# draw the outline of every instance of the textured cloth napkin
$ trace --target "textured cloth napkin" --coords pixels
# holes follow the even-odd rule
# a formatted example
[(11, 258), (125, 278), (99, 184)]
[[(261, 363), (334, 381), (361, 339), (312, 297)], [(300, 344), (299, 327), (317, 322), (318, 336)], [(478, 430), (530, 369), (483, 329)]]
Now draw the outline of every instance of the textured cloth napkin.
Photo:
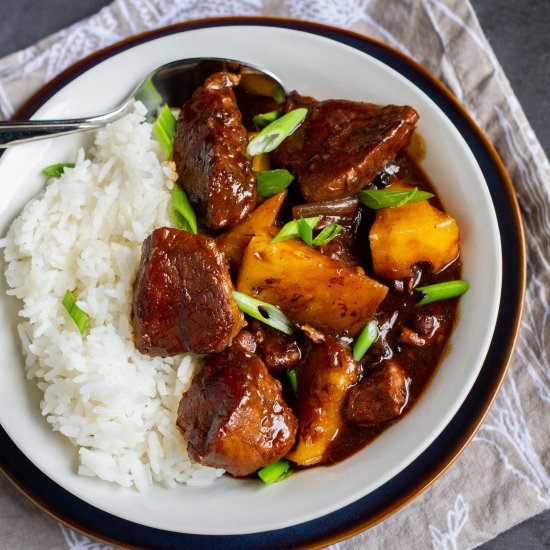
[[(471, 6), (466, 0), (211, 0), (117, 0), (96, 15), (59, 32), (29, 48), (0, 60), (0, 114), (8, 119), (25, 99), (64, 69), (86, 55), (130, 35), (169, 24), (202, 17), (237, 15), (273, 15), (306, 19), (350, 29), (380, 39), (415, 59), (442, 80), (452, 91), (494, 143), (511, 176), (525, 216), (529, 260), (527, 294), (519, 342), (509, 374), (492, 409), (480, 431), (452, 467), (424, 493), (398, 513), (368, 531), (333, 546), (340, 549), (388, 549), (409, 547), (443, 549), (472, 548), (550, 506), (550, 426), (547, 420), (550, 410), (550, 365), (545, 344), (550, 341), (550, 187), (550, 165), (481, 29)], [(0, 539), (4, 548), (84, 548), (105, 549), (110, 548), (58, 524), (27, 501), (4, 479), (0, 478)]]

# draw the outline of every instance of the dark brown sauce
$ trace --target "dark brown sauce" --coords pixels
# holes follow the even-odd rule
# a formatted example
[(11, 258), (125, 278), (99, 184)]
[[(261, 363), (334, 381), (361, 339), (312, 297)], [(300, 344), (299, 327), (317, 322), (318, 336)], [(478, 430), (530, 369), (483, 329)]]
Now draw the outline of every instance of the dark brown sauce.
[[(412, 294), (396, 292), (392, 281), (377, 279), (389, 287), (389, 292), (377, 311), (375, 317), (380, 328), (389, 327), (385, 333), (383, 346), (381, 338), (373, 345), (362, 360), (363, 375), (380, 366), (382, 362), (392, 357), (403, 368), (410, 382), (408, 400), (399, 418), (375, 426), (363, 427), (345, 422), (327, 451), (322, 464), (329, 465), (342, 461), (363, 448), (411, 410), (427, 388), (445, 353), (445, 349), (456, 319), (459, 298), (432, 303), (420, 308), (415, 307), (421, 296), (417, 291)], [(436, 194), (436, 190), (418, 163), (425, 159), (426, 149), (424, 138), (415, 130), (409, 145), (397, 155), (395, 161), (399, 166), (398, 178), (436, 195), (429, 202), (444, 212), (443, 206)], [(431, 344), (423, 347), (411, 347), (398, 341), (402, 326), (411, 327), (414, 316), (418, 313), (437, 316), (440, 322), (439, 333)], [(362, 249), (353, 251), (360, 264), (371, 277), (378, 279), (373, 275), (368, 236), (375, 212), (361, 205), (361, 217), (353, 233), (361, 236)], [(249, 94), (237, 91), (237, 97), (245, 125), (249, 131), (255, 130), (252, 121), (252, 114), (276, 109), (278, 105), (270, 99), (263, 98), (252, 101)], [(421, 274), (415, 286), (423, 286), (461, 278), (461, 263), (459, 258), (438, 273), (433, 273), (428, 265), (419, 266)], [(280, 225), (292, 219), (292, 207), (305, 203), (296, 186), (290, 186), (287, 199), (280, 212), (279, 221)], [(281, 376), (285, 398), (290, 406), (294, 408), (294, 398), (288, 388), (283, 376)], [(332, 256), (332, 250), (319, 247), (321, 252)], [(338, 239), (332, 241), (332, 248), (339, 247)]]
[[(455, 298), (426, 305), (419, 308), (415, 307), (420, 295), (417, 291), (413, 295), (399, 294), (390, 283), (390, 290), (375, 315), (380, 329), (386, 324), (391, 325), (385, 337), (387, 346), (382, 346), (380, 338), (370, 349), (362, 360), (362, 365), (365, 372), (380, 365), (381, 361), (391, 358), (398, 362), (410, 380), (408, 401), (400, 418), (372, 427), (363, 427), (345, 423), (329, 449), (325, 459), (325, 464), (331, 464), (341, 461), (360, 450), (407, 413), (423, 394), (435, 373), (444, 354), (447, 343), (455, 322), (459, 299)], [(399, 337), (402, 326), (412, 326), (414, 316), (418, 313), (423, 313), (437, 316), (441, 324), (439, 337), (429, 346), (414, 348), (400, 342)], [(404, 179), (424, 190), (435, 193), (435, 189), (423, 171), (408, 154), (403, 153), (396, 160), (400, 167), (399, 178)], [(438, 273), (434, 273), (427, 269), (423, 269), (417, 286), (423, 286), (461, 278), (461, 261), (457, 260)], [(435, 197), (429, 200), (437, 207), (443, 210), (441, 202)]]

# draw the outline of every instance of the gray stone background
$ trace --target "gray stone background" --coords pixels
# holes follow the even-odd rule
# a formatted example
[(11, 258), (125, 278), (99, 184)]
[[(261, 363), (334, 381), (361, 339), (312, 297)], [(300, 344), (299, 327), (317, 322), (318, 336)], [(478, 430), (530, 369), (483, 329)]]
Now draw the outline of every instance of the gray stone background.
[[(471, 0), (483, 28), (525, 112), (547, 155), (550, 155), (550, 0)], [(83, 1), (67, 0), (0, 0), (0, 57), (31, 45), (42, 38), (96, 12), (102, 7), (109, 4), (110, 0), (87, 0)], [(550, 510), (537, 516), (504, 533), (492, 541), (480, 547), (484, 550), (539, 550), (550, 549)]]

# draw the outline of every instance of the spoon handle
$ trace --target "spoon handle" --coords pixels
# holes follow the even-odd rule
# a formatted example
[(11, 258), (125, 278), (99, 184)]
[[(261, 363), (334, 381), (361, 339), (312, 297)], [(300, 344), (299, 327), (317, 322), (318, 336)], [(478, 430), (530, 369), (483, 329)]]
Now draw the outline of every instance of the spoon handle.
[(0, 122), (0, 148), (5, 148), (14, 145), (64, 135), (96, 129), (101, 127), (110, 122), (115, 120), (124, 114), (124, 109), (120, 108), (113, 112), (91, 118), (48, 120), (38, 120), (10, 121)]

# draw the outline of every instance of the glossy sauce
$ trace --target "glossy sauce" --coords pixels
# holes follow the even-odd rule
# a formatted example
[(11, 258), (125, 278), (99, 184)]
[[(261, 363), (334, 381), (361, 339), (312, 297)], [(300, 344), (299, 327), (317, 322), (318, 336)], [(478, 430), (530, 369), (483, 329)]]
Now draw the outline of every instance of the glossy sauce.
[[(381, 365), (382, 361), (392, 358), (401, 366), (409, 380), (407, 402), (398, 418), (373, 426), (368, 427), (345, 423), (329, 446), (321, 464), (328, 465), (341, 461), (360, 450), (407, 413), (422, 395), (435, 373), (445, 353), (446, 346), (457, 316), (458, 298), (433, 303), (417, 308), (416, 303), (422, 298), (420, 293), (397, 292), (393, 282), (378, 278), (373, 274), (368, 235), (374, 219), (374, 211), (360, 205), (360, 212), (354, 225), (344, 231), (328, 245), (319, 247), (321, 252), (344, 262), (362, 266), (369, 276), (388, 286), (389, 292), (375, 314), (379, 329), (383, 334), (362, 359), (360, 379)], [(429, 202), (444, 212), (443, 206), (436, 194), (436, 190), (418, 164), (426, 155), (425, 140), (416, 130), (408, 147), (397, 154), (395, 161), (399, 166), (398, 178), (436, 195)], [(412, 327), (417, 313), (437, 316), (440, 326), (432, 342), (422, 347), (413, 347), (400, 341), (402, 327)], [(438, 273), (433, 273), (428, 265), (419, 265), (419, 276), (413, 286), (423, 286), (461, 278), (461, 263), (459, 258)], [(278, 224), (282, 225), (293, 218), (291, 208), (305, 203), (295, 186), (290, 185), (287, 199), (281, 210)], [(249, 104), (245, 96), (236, 92), (246, 126), (251, 130), (251, 112), (267, 112), (267, 103), (262, 110), (256, 105)], [(285, 399), (294, 410), (298, 406), (288, 387), (285, 376), (282, 372), (279, 378), (283, 386)], [(306, 355), (311, 343), (303, 339), (300, 345), (302, 356)], [(384, 188), (384, 183), (378, 176), (368, 188)], [(321, 219), (319, 228), (333, 221), (328, 215), (325, 220)], [(348, 239), (354, 237), (355, 241), (351, 255)]]
[[(380, 331), (385, 331), (385, 337), (378, 340), (370, 349), (361, 362), (364, 374), (380, 365), (381, 361), (392, 358), (398, 362), (410, 380), (408, 402), (399, 418), (373, 427), (364, 427), (346, 424), (332, 443), (325, 458), (325, 463), (330, 464), (341, 461), (364, 447), (386, 429), (399, 420), (410, 410), (426, 389), (445, 353), (445, 348), (457, 317), (458, 298), (428, 304), (419, 308), (414, 306), (422, 295), (416, 291), (412, 295), (398, 293), (390, 282), (390, 290), (375, 315)], [(436, 316), (440, 322), (440, 327), (434, 341), (429, 345), (421, 347), (412, 347), (399, 341), (402, 326), (413, 327), (414, 316), (419, 313)], [(406, 154), (400, 154), (396, 160), (400, 167), (399, 177), (412, 183), (421, 189), (435, 193), (434, 189), (427, 177), (413, 159)], [(426, 269), (422, 270), (419, 281), (415, 286), (423, 286), (461, 278), (461, 261), (457, 260), (439, 273), (433, 273)], [(430, 202), (443, 211), (442, 203), (435, 196)]]

